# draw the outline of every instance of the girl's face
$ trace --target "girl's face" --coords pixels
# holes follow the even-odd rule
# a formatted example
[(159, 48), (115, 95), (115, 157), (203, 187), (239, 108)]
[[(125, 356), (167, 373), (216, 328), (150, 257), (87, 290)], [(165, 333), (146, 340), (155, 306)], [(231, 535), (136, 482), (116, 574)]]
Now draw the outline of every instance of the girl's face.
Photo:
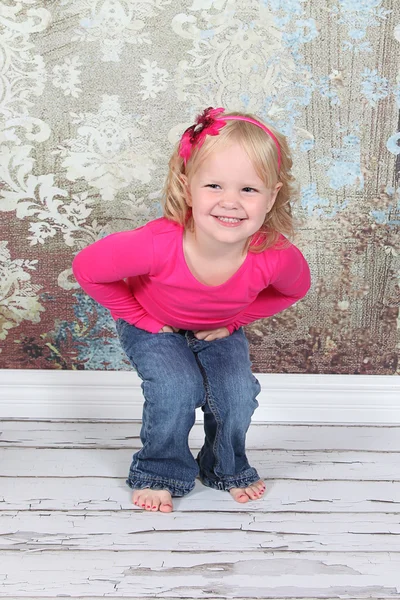
[(250, 160), (245, 151), (239, 144), (235, 143), (226, 148), (210, 154), (201, 164), (189, 183), (186, 176), (182, 175), (182, 179), (186, 185), (187, 192), (186, 197), (187, 204), (192, 207), (192, 212), (195, 236), (199, 243), (212, 245), (223, 244), (228, 251), (228, 244), (231, 250), (243, 249), (248, 238), (260, 229), (267, 214), (271, 209), (275, 201), (276, 196), (283, 183), (278, 183), (273, 190), (266, 188), (263, 182), (258, 176)]

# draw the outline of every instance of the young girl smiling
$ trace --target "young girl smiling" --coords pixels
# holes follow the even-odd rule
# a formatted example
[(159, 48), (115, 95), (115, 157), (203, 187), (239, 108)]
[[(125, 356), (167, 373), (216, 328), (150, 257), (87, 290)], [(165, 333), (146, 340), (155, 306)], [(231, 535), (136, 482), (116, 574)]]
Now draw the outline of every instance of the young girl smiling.
[[(252, 115), (210, 108), (197, 117), (195, 124), (186, 130), (170, 158), (164, 197), (164, 216), (133, 230), (111, 234), (80, 251), (73, 261), (73, 272), (80, 285), (91, 297), (110, 310), (123, 349), (141, 379), (144, 398), (141, 437), (143, 447), (133, 455), (127, 483), (134, 490), (133, 503), (147, 510), (169, 512), (173, 510), (172, 497), (189, 494), (198, 476), (205, 486), (229, 492), (238, 503), (261, 498), (266, 486), (246, 457), (245, 440), (261, 387), (251, 370), (248, 342), (242, 327), (259, 319), (269, 317), (291, 306), (305, 296), (310, 287), (310, 270), (302, 252), (285, 237), (293, 234), (291, 202), (295, 187), (291, 173), (292, 161), (285, 137)], [(189, 448), (188, 437), (195, 420), (195, 410), (200, 407), (204, 414), (205, 443), (195, 459)]]

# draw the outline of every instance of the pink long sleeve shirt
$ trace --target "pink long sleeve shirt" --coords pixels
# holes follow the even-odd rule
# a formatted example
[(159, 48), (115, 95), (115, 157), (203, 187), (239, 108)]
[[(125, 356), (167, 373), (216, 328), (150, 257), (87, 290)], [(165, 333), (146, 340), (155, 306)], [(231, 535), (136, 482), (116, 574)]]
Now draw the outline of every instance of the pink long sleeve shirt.
[(72, 267), (75, 278), (85, 292), (100, 304), (109, 309), (114, 320), (121, 318), (129, 323), (152, 333), (158, 333), (164, 325), (195, 331), (227, 327), (230, 333), (242, 326), (276, 314), (294, 304), (307, 294), (311, 283), (309, 267), (300, 250), (293, 244), (284, 249), (269, 248), (258, 254), (249, 252), (244, 262), (232, 277), (222, 285), (208, 286), (198, 281), (188, 268), (183, 251), (183, 226), (162, 217), (133, 230), (113, 233), (81, 250), (73, 260)]

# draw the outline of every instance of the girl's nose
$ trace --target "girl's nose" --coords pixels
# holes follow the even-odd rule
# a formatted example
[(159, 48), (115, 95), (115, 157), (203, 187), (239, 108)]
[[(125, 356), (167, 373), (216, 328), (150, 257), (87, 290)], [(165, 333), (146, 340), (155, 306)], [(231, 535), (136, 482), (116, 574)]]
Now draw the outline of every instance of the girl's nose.
[(229, 209), (234, 208), (238, 206), (238, 200), (235, 196), (234, 194), (227, 194), (220, 202), (221, 206), (222, 206), (227, 209)]

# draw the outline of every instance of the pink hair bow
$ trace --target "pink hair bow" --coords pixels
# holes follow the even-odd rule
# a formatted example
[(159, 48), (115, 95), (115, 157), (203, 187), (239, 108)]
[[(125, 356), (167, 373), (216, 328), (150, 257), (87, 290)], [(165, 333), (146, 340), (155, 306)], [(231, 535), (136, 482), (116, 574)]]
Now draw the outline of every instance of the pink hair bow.
[(200, 148), (202, 145), (207, 135), (218, 135), (220, 129), (227, 123), (222, 119), (217, 119), (218, 115), (224, 112), (225, 108), (215, 108), (209, 107), (203, 111), (203, 113), (197, 116), (195, 124), (185, 130), (180, 143), (179, 150), (179, 154), (184, 160), (185, 167), (190, 157), (191, 152), (194, 147)]

